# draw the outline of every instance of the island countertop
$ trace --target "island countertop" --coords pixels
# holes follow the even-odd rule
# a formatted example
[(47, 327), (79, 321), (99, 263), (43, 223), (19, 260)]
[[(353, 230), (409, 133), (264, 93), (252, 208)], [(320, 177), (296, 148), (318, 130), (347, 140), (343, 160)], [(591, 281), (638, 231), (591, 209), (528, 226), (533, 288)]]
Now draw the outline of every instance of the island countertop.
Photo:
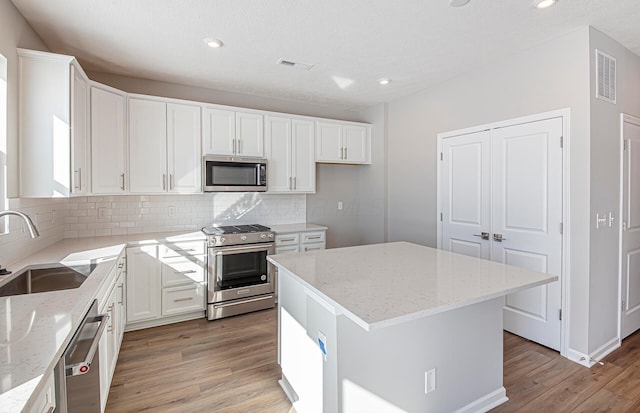
[(267, 257), (276, 267), (294, 274), (307, 287), (310, 294), (315, 294), (367, 331), (424, 317), (463, 307), (555, 281), (559, 277), (486, 260), (479, 259), (406, 242), (380, 244), (315, 251), (301, 254), (275, 255)]

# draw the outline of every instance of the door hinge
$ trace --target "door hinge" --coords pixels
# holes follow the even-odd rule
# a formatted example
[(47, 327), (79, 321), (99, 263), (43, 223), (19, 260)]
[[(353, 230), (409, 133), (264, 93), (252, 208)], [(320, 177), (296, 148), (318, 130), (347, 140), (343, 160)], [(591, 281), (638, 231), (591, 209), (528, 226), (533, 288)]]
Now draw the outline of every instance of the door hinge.
[(443, 161), (443, 152), (441, 152), (440, 155), (440, 160)]
[(563, 234), (563, 223), (560, 223), (560, 234)]
[(561, 136), (560, 139), (560, 147), (563, 148), (563, 136)]
[(559, 309), (559, 320), (562, 320), (562, 309)]
[(443, 213), (440, 213), (440, 221), (443, 221)]

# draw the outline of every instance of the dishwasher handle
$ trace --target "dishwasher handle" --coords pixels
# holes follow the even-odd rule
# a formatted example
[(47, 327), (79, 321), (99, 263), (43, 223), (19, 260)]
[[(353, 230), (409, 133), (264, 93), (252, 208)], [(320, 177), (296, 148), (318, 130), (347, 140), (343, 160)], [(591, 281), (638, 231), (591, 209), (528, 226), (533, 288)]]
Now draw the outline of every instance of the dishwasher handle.
[(91, 323), (100, 322), (100, 326), (98, 328), (87, 353), (87, 354), (82, 362), (71, 364), (66, 366), (65, 371), (66, 376), (76, 376), (85, 374), (89, 372), (92, 362), (99, 345), (99, 342), (106, 327), (110, 315), (104, 314), (87, 319), (86, 323)]

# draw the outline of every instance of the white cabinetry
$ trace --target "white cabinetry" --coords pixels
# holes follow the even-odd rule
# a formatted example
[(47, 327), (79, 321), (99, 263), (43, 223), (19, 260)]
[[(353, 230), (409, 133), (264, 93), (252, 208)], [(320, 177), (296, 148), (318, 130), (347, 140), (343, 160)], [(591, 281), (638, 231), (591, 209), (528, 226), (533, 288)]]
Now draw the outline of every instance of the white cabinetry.
[(316, 250), (321, 250), (326, 248), (326, 229), (311, 229), (300, 231), (277, 231), (275, 240), (276, 248), (276, 254), (280, 254), (304, 252)]
[(314, 125), (313, 121), (269, 116), (266, 120), (266, 134), (265, 138), (266, 156), (268, 160), (268, 175), (269, 179), (268, 192), (273, 193), (289, 192), (308, 193), (315, 193), (315, 154)]
[(365, 125), (343, 122), (316, 121), (316, 161), (330, 163), (363, 164), (370, 164), (370, 138), (371, 130), (369, 126)]
[(123, 253), (118, 259), (112, 273), (109, 277), (111, 281), (107, 283), (106, 288), (98, 294), (99, 314), (108, 314), (109, 318), (107, 328), (100, 341), (100, 387), (101, 407), (103, 412), (105, 409), (112, 379), (118, 357), (120, 346), (123, 336), (126, 317), (125, 288), (126, 259)]
[(53, 412), (56, 406), (55, 393), (55, 384), (53, 374), (49, 373), (44, 379), (43, 377), (44, 386), (37, 396), (31, 396), (36, 398), (35, 399), (31, 407), (26, 410), (29, 413), (49, 413)]
[(125, 108), (126, 94), (116, 89), (106, 87), (92, 82), (91, 91), (91, 156), (92, 168), (91, 181), (92, 194), (119, 194), (125, 192), (125, 183), (126, 173), (125, 169), (126, 151), (125, 124), (126, 113)]
[(263, 115), (259, 113), (241, 112), (211, 108), (203, 108), (203, 125), (202, 150), (205, 155), (220, 155), (254, 157), (264, 157), (263, 128)]
[(204, 241), (192, 241), (128, 248), (127, 309), (128, 329), (143, 328), (202, 316), (205, 306), (205, 279), (204, 275), (206, 258)]
[(129, 98), (129, 139), (130, 169), (130, 191), (134, 193), (162, 193), (166, 192), (187, 193), (200, 192), (201, 167), (200, 148), (201, 133), (200, 128), (200, 108), (196, 106), (186, 105), (136, 98)]
[(19, 124), (20, 156), (20, 197), (65, 197), (73, 195), (82, 195), (88, 193), (89, 175), (89, 145), (88, 136), (89, 96), (88, 79), (75, 59), (69, 56), (18, 49), (19, 61)]

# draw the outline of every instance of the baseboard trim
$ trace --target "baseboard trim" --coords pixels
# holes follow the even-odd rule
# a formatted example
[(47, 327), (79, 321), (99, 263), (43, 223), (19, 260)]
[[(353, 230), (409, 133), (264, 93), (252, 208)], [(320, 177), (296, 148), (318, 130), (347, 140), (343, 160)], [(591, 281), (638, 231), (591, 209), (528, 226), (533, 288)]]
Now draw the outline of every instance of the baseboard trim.
[(132, 331), (154, 327), (185, 321), (201, 318), (205, 318), (204, 311), (196, 311), (198, 312), (193, 312), (174, 316), (144, 321), (131, 323), (126, 324), (125, 328), (125, 332)]
[(282, 373), (282, 377), (278, 382), (280, 386), (283, 390), (285, 394), (292, 404), (298, 401), (299, 399), (298, 395), (296, 393), (286, 378), (287, 377), (283, 374)]
[(590, 359), (593, 364), (597, 363), (609, 354), (621, 346), (621, 341), (618, 336), (614, 338), (607, 342), (591, 353)]
[(455, 413), (467, 413), (486, 412), (508, 401), (509, 400), (506, 394), (506, 390), (504, 387), (500, 387), (500, 388), (478, 399), (477, 399), (470, 403), (455, 411)]

